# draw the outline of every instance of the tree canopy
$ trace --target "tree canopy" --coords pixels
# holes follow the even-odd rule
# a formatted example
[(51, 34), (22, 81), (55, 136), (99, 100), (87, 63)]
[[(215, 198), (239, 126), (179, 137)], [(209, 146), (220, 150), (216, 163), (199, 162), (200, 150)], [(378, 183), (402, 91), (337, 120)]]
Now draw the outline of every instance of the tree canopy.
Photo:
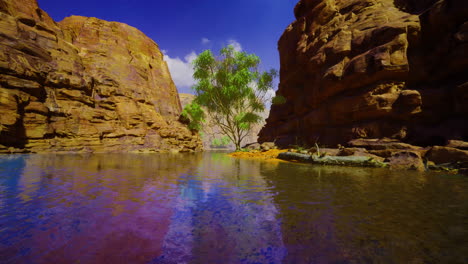
[[(199, 129), (204, 119), (196, 117), (204, 116), (200, 112), (203, 107), (214, 122), (220, 129), (235, 145), (236, 149), (240, 149), (242, 140), (246, 137), (253, 124), (260, 122), (263, 118), (259, 115), (265, 110), (265, 104), (267, 101), (267, 92), (272, 88), (274, 79), (277, 75), (277, 71), (273, 69), (267, 72), (263, 72), (259, 70), (260, 60), (258, 56), (244, 52), (238, 52), (232, 46), (228, 46), (221, 49), (219, 56), (215, 57), (209, 49), (203, 52), (193, 61), (194, 71), (194, 78), (198, 83), (191, 88), (195, 91), (196, 97), (193, 102), (184, 109), (185, 116), (189, 118), (191, 122), (191, 128)], [(271, 100), (276, 103), (281, 103), (285, 98), (278, 97)]]

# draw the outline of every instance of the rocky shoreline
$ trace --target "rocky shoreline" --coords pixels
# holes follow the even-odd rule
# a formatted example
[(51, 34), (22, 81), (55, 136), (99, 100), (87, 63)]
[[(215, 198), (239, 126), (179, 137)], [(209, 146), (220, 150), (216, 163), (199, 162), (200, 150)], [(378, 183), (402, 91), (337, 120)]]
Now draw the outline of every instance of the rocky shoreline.
[(353, 166), (364, 167), (381, 167), (400, 170), (410, 170), (425, 171), (430, 170), (450, 172), (451, 173), (468, 175), (468, 142), (451, 140), (444, 146), (436, 146), (424, 147), (416, 146), (401, 142), (397, 140), (384, 138), (385, 139), (358, 139), (352, 140), (345, 146), (339, 146), (336, 148), (321, 147), (317, 146), (309, 148), (295, 146), (285, 149), (279, 149), (273, 142), (266, 142), (262, 144), (255, 143), (245, 146), (245, 151), (232, 153), (233, 157), (269, 159), (276, 159), (326, 165)]

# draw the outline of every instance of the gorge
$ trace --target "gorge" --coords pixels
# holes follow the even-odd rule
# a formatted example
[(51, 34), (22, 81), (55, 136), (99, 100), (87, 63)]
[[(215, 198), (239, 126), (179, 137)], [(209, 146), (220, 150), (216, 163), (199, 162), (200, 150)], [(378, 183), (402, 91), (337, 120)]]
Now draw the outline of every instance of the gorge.
[[(180, 117), (183, 106), (193, 101), (195, 95), (180, 93), (189, 87), (175, 86), (176, 75), (168, 68), (169, 56), (186, 70), (192, 61), (173, 51), (176, 46), (214, 48), (216, 27), (231, 34), (237, 29), (246, 38), (275, 34), (258, 29), (257, 23), (277, 27), (274, 9), (291, 14), (297, 0), (265, 1), (217, 1), (91, 0), (71, 1), (39, 0), (54, 18), (68, 16), (57, 23), (32, 0), (0, 0), (0, 263), (102, 264), (227, 263), (468, 263), (468, 0), (300, 0), (294, 11), (297, 20), (288, 27), (279, 41), (281, 69), (278, 94), (285, 97), (285, 103), (272, 106), (266, 122), (260, 122), (246, 138), (244, 148), (236, 152), (210, 151), (221, 132), (208, 117), (199, 133), (187, 129), (188, 118)], [(55, 15), (53, 9), (60, 10), (86, 6), (98, 17), (113, 13), (114, 17), (133, 16), (154, 28), (166, 30), (169, 45), (163, 42), (164, 34), (146, 31), (142, 24), (111, 22), (92, 17)], [(243, 38), (236, 49), (255, 50)], [(264, 41), (258, 41), (257, 48), (272, 54)], [(162, 48), (147, 36), (155, 36)]]

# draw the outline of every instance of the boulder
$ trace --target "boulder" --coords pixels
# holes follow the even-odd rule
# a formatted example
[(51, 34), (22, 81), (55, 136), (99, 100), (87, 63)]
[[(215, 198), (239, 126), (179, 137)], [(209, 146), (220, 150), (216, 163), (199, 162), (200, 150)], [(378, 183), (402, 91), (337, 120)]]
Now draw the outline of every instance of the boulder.
[(259, 150), (261, 149), (261, 145), (258, 143), (250, 143), (252, 144), (248, 144), (243, 147), (250, 150)]
[(463, 150), (468, 150), (468, 142), (459, 140), (449, 140), (447, 145), (446, 146), (446, 147), (455, 148)]
[(354, 147), (359, 148), (363, 148), (371, 150), (387, 150), (392, 149), (392, 150), (396, 149), (415, 150), (419, 150), (423, 148), (400, 142), (399, 140), (386, 138), (378, 139), (364, 139), (360, 138), (362, 139), (355, 139), (348, 142), (348, 145)]
[(265, 142), (260, 145), (262, 146), (260, 146), (263, 151), (267, 151), (271, 149), (275, 149), (276, 147), (275, 143), (273, 142)]
[(458, 149), (449, 147), (435, 146), (434, 145), (427, 153), (425, 157), (436, 164), (452, 163), (461, 162), (468, 162), (468, 151)]
[(397, 151), (393, 153), (392, 154), (390, 158), (388, 158), (389, 167), (392, 169), (409, 170), (414, 170), (423, 171), (426, 169), (422, 158), (419, 152), (415, 151)]
[(386, 159), (383, 157), (369, 153), (366, 149), (362, 148), (342, 148), (337, 155), (338, 156), (356, 156), (373, 158), (374, 160), (382, 162)]
[(366, 149), (364, 148), (342, 148), (344, 149), (340, 149), (339, 154), (338, 152), (337, 156), (350, 156), (357, 155), (361, 154), (368, 153)]

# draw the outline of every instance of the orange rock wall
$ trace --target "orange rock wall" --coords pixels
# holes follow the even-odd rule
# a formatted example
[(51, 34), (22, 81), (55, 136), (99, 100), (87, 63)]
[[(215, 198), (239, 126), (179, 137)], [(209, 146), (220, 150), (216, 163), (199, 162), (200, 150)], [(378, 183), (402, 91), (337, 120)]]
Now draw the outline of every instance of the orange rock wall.
[(280, 145), (294, 144), (311, 145), (316, 142), (329, 145), (342, 144), (354, 138), (393, 138), (420, 145), (434, 145), (450, 139), (468, 139), (468, 2), (464, 0), (420, 1), (402, 0), (300, 0), (295, 9), (296, 20), (287, 28), (279, 41), (279, 48), (281, 64), (279, 93), (288, 99), (286, 104), (272, 107), (267, 123), (260, 133), (259, 142), (275, 141)]
[(177, 150), (188, 151), (201, 149), (201, 139), (177, 121), (181, 111), (178, 93), (157, 44), (137, 29), (122, 23), (104, 21), (99, 19), (74, 16), (57, 23), (39, 8), (35, 0), (0, 0), (0, 152), (21, 151), (43, 152), (50, 151), (86, 151), (101, 152)]

